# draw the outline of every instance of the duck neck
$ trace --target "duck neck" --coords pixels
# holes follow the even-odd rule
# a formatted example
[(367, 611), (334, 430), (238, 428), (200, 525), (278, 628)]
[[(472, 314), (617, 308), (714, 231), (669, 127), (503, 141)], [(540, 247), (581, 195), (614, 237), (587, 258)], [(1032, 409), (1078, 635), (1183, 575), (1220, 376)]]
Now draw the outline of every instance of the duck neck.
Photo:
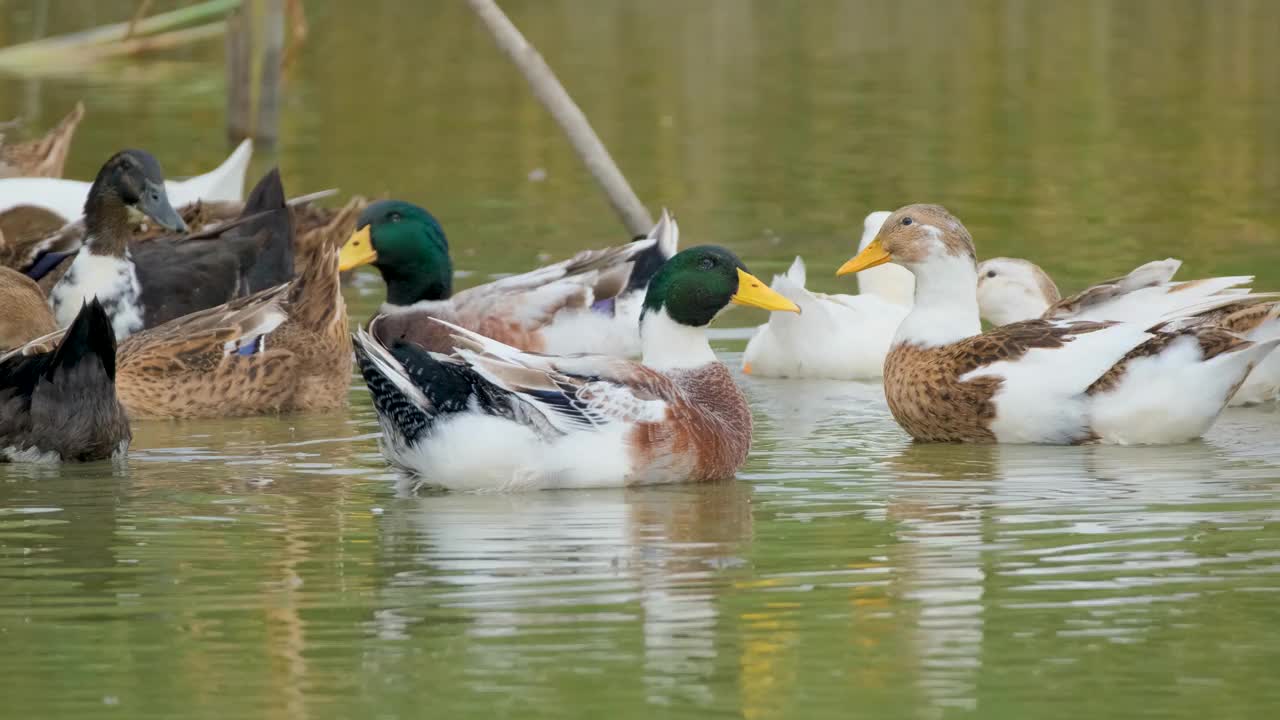
[(84, 206), (86, 235), (86, 248), (91, 254), (125, 257), (127, 253), (128, 243), (132, 235), (129, 220), (129, 210), (118, 192), (114, 191), (99, 178), (91, 187)]
[(1039, 318), (1049, 309), (1050, 303), (1041, 296), (1035, 295), (1028, 291), (1011, 292), (986, 302), (980, 302), (983, 318), (992, 324), (998, 326)]
[(894, 344), (910, 344), (923, 347), (934, 347), (949, 344), (981, 333), (981, 323), (976, 292), (977, 281), (976, 268), (971, 258), (946, 256), (929, 258), (911, 268), (916, 278), (913, 308), (898, 328)]
[(432, 301), (448, 299), (451, 295), (452, 266), (445, 257), (445, 267), (414, 263), (410, 265), (392, 264), (378, 266), (387, 288), (387, 303), (396, 306), (407, 306), (422, 301)]
[(682, 324), (671, 318), (664, 306), (656, 310), (645, 309), (640, 324), (643, 364), (656, 370), (662, 371), (695, 369), (717, 361), (707, 338), (705, 327), (698, 327)]

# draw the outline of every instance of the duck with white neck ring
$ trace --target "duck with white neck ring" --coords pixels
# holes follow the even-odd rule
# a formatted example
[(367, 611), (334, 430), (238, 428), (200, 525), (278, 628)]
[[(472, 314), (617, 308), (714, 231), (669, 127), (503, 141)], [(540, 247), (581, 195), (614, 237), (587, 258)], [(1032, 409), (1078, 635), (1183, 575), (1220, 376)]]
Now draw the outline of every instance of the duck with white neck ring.
[[(798, 256), (788, 272), (774, 277), (772, 288), (795, 303), (804, 311), (800, 314), (771, 314), (767, 323), (757, 327), (743, 354), (743, 373), (757, 377), (818, 378), (841, 380), (867, 380), (881, 377), (885, 359), (898, 324), (906, 315), (911, 305), (914, 283), (912, 275), (902, 267), (888, 264), (858, 272), (859, 295), (817, 293), (806, 289), (805, 264)], [(890, 212), (877, 211), (866, 216), (860, 248), (865, 248), (874, 238)]]
[(355, 336), (356, 355), (383, 430), (382, 451), (388, 461), (434, 485), (453, 490), (506, 491), (715, 481), (731, 478), (746, 459), (752, 437), (752, 419), (746, 400), (725, 366), (716, 359), (706, 336), (707, 325), (731, 303), (793, 313), (800, 309), (750, 274), (738, 258), (721, 247), (700, 246), (677, 253), (656, 272), (646, 292), (641, 315), (642, 362), (588, 355), (561, 357), (524, 352), (460, 327), (432, 318), (454, 334), (455, 355), (444, 356), (400, 340), (388, 348), (362, 329)]
[(1252, 368), (1276, 348), (1280, 340), (1254, 343), (1218, 324), (1168, 324), (1166, 329), (1131, 323), (1029, 320), (982, 332), (976, 293), (977, 267), (972, 237), (960, 222), (941, 206), (916, 204), (895, 210), (868, 247), (838, 270), (841, 275), (892, 261), (908, 268), (916, 277), (915, 305), (899, 327), (885, 363), (885, 394), (894, 419), (916, 440), (946, 442), (1167, 444), (1188, 441), (1205, 433)]

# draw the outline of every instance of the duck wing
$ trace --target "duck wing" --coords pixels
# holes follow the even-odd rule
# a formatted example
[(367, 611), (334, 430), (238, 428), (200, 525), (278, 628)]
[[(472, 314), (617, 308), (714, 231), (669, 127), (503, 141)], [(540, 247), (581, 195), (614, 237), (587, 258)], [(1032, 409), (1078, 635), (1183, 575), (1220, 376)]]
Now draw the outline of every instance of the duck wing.
[(1210, 323), (1149, 328), (1133, 323), (1097, 322), (1056, 322), (1035, 320), (1006, 325), (946, 347), (947, 362), (957, 371), (962, 389), (981, 391), (989, 397), (994, 414), (989, 427), (1002, 442), (1078, 442), (1093, 438), (1120, 443), (1162, 443), (1183, 441), (1202, 435), (1253, 368), (1280, 340), (1254, 343), (1224, 327)]
[(1180, 259), (1169, 258), (1143, 264), (1125, 276), (1104, 281), (1052, 304), (1042, 317), (1047, 320), (1112, 321), (1151, 323), (1168, 316), (1181, 315), (1221, 302), (1229, 303), (1235, 297), (1249, 292), (1247, 285), (1253, 281), (1253, 276), (1228, 276), (1177, 282), (1171, 280), (1181, 265)]
[(457, 357), (494, 386), (536, 409), (554, 428), (563, 433), (598, 429), (619, 423), (661, 422), (667, 418), (668, 399), (677, 394), (670, 379), (658, 372), (636, 363), (612, 357), (587, 355), (561, 357), (525, 352), (458, 326), (447, 326), (454, 335)]

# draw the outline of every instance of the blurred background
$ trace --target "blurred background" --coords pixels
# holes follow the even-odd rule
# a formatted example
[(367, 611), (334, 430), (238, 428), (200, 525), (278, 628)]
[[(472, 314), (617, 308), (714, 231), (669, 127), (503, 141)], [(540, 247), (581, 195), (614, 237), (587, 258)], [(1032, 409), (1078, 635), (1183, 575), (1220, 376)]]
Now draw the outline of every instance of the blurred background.
[[(1044, 2), (1025, 0), (760, 0), (511, 0), (501, 5), (550, 64), (593, 125), (644, 203), (678, 213), (687, 243), (716, 242), (732, 246), (758, 272), (783, 269), (795, 254), (804, 254), (821, 289), (845, 287), (828, 272), (851, 254), (865, 213), (919, 201), (944, 203), (970, 226), (982, 255), (1020, 255), (1041, 263), (1068, 289), (1170, 254), (1185, 259), (1184, 276), (1258, 271), (1271, 286), (1280, 282), (1280, 48), (1280, 5), (1271, 2), (1187, 0)], [(277, 154), (259, 153), (254, 170), (279, 162), (292, 194), (336, 186), (346, 193), (401, 196), (434, 210), (451, 236), (460, 267), (513, 271), (529, 267), (541, 253), (558, 256), (626, 236), (560, 131), (464, 3), (305, 0), (308, 34), (284, 75)], [(40, 68), (0, 79), (0, 117), (23, 116), (33, 130), (53, 124), (81, 97), (89, 111), (73, 147), (67, 176), (88, 179), (116, 148), (139, 145), (155, 152), (171, 175), (201, 173), (226, 155), (224, 42), (216, 38), (124, 61)], [(137, 0), (0, 1), (0, 44), (130, 19)], [(185, 5), (177, 0), (154, 0), (152, 13)]]

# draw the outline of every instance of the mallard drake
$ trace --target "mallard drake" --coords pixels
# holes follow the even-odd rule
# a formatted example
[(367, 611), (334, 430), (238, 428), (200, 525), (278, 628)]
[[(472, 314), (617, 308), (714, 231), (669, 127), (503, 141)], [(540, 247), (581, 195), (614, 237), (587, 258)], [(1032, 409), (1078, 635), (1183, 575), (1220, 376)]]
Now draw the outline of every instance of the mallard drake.
[(650, 235), (623, 246), (581, 252), (565, 261), (453, 293), (453, 273), (447, 239), (439, 222), (427, 210), (407, 202), (391, 200), (369, 204), (357, 221), (357, 229), (342, 249), (341, 269), (345, 271), (369, 263), (378, 269), (387, 285), (387, 299), (380, 310), (375, 332), (385, 345), (403, 339), (434, 351), (448, 351), (452, 335), (426, 319), (437, 318), (472, 330), (523, 350), (556, 354), (589, 353), (633, 355), (639, 351), (637, 323), (645, 287), (657, 268), (674, 254), (679, 240), (676, 225), (665, 212)]
[[(1034, 263), (1019, 258), (994, 258), (978, 264), (978, 302), (982, 318), (997, 326), (1030, 319), (1097, 321), (1113, 321), (1153, 324), (1171, 316), (1210, 317), (1215, 322), (1230, 322), (1233, 330), (1257, 342), (1280, 336), (1280, 325), (1267, 316), (1247, 287), (1254, 280), (1253, 276), (1230, 276), (1181, 281), (1173, 281), (1182, 261), (1172, 258), (1149, 262), (1120, 277), (1103, 281), (1066, 298), (1061, 298), (1057, 286), (1049, 275)], [(1256, 367), (1230, 401), (1231, 406), (1251, 405), (1274, 400), (1280, 392), (1280, 354), (1273, 354)]]
[(130, 336), (120, 344), (118, 386), (121, 401), (135, 419), (222, 417), (335, 409), (346, 405), (352, 366), (346, 307), (340, 291), (336, 246), (315, 246), (299, 259), (304, 272), (292, 282), (213, 308), (206, 309)]
[(0, 142), (0, 178), (21, 177), (35, 177), (58, 178), (62, 176), (67, 155), (74, 135), (85, 113), (83, 102), (78, 102), (72, 111), (44, 136), (38, 139), (17, 143)]
[(677, 253), (654, 275), (644, 298), (640, 321), (643, 355), (641, 363), (606, 356), (559, 357), (526, 352), (437, 319), (428, 320), (454, 335), (457, 355), (445, 356), (399, 340), (389, 348), (363, 330), (356, 333), (356, 356), (383, 430), (382, 452), (391, 464), (422, 476), (429, 483), (456, 490), (519, 490), (710, 481), (732, 477), (748, 455), (753, 422), (744, 396), (710, 348), (705, 327), (731, 303), (781, 311), (798, 311), (797, 306), (753, 277), (738, 258), (723, 248), (703, 245)]
[(976, 290), (978, 280), (975, 247), (967, 229), (944, 208), (933, 205), (909, 205), (892, 213), (871, 244), (837, 271), (842, 275), (892, 261), (909, 269), (916, 277), (915, 305), (900, 325), (885, 363), (885, 392), (891, 412), (900, 425), (916, 440), (947, 442), (1080, 443), (1158, 444), (1187, 441), (1205, 433), (1251, 370), (1272, 352), (1280, 340), (1254, 343), (1216, 323), (1168, 324), (1153, 328), (1136, 323), (1030, 320), (982, 332)]
[[(93, 183), (73, 180), (46, 178), (0, 178), (0, 213), (21, 206), (40, 207), (55, 214), (68, 223), (80, 216)], [(239, 202), (243, 197), (246, 173), (252, 154), (252, 140), (244, 140), (223, 163), (210, 172), (183, 180), (165, 182), (163, 186), (170, 202), (178, 207), (201, 200), (212, 202), (230, 201)]]
[[(277, 171), (271, 171), (255, 189), (246, 208), (250, 215), (242, 227), (217, 237), (157, 239), (133, 244), (128, 213), (135, 208), (162, 226), (183, 233), (187, 225), (166, 200), (160, 166), (153, 156), (141, 150), (127, 150), (113, 156), (102, 168), (85, 205), (86, 242), (48, 294), (57, 322), (67, 324), (72, 307), (96, 296), (110, 313), (119, 341), (130, 334), (289, 280), (293, 272), (290, 219)], [(40, 260), (29, 274), (44, 268)]]
[[(884, 360), (899, 322), (905, 317), (910, 307), (914, 281), (909, 272), (894, 265), (885, 265), (858, 273), (859, 295), (828, 295), (807, 290), (805, 264), (798, 256), (786, 274), (775, 276), (771, 288), (796, 303), (803, 310), (799, 315), (775, 313), (755, 331), (744, 352), (742, 369), (745, 374), (764, 377), (817, 378), (856, 380), (879, 378), (883, 372)], [(879, 211), (866, 216), (860, 247), (870, 244), (889, 212)]]
[(57, 328), (42, 291), (34, 281), (22, 274), (0, 266), (0, 308), (4, 308), (0, 315), (0, 351), (16, 348), (36, 338), (54, 332)]
[(83, 307), (70, 327), (58, 338), (44, 338), (0, 356), (0, 458), (15, 462), (88, 461), (120, 456), (126, 453), (131, 436), (127, 415), (118, 400), (115, 387), (116, 364), (115, 343), (110, 321), (101, 304), (93, 301)]

